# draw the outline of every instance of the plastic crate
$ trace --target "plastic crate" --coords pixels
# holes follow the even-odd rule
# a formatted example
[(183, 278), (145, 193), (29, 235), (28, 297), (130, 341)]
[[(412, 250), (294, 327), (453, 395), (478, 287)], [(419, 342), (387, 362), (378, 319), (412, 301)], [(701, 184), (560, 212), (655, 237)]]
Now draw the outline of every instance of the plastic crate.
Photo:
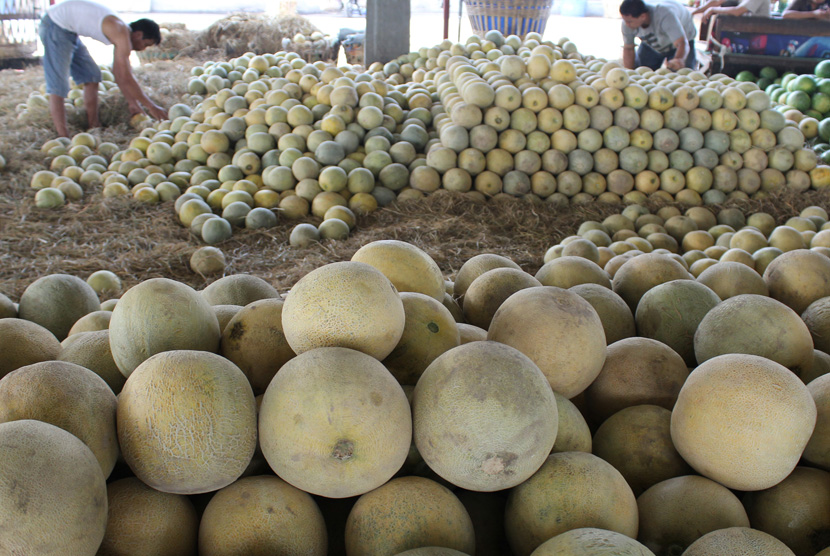
[(466, 0), (467, 11), (473, 31), (478, 35), (483, 36), (488, 30), (497, 30), (506, 36), (512, 34), (517, 35), (523, 38), (530, 32), (536, 32), (543, 35), (553, 2), (552, 0)]

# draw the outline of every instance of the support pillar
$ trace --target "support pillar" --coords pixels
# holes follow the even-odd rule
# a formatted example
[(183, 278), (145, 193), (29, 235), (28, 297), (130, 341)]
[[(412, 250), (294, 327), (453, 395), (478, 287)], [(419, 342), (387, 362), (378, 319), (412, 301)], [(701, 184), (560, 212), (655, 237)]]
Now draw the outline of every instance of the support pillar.
[(365, 66), (377, 61), (384, 63), (410, 51), (410, 17), (411, 13), (410, 0), (367, 0), (366, 32), (364, 50)]

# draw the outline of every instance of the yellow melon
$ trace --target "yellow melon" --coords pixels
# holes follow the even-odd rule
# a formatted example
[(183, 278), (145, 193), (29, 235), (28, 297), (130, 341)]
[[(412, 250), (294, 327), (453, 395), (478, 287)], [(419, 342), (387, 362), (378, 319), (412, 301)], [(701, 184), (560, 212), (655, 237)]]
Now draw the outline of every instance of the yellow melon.
[(539, 366), (554, 390), (570, 398), (580, 393), (594, 380), (601, 370), (606, 356), (606, 344), (603, 327), (598, 315), (589, 303), (577, 295), (566, 290), (548, 286), (523, 289), (510, 296), (495, 313), (488, 332), (488, 339), (509, 345), (521, 351)]
[(195, 272), (204, 276), (221, 273), (226, 269), (226, 259), (224, 253), (218, 248), (211, 246), (204, 246), (195, 250), (191, 256), (189, 262), (190, 268)]
[(339, 498), (360, 495), (385, 483), (400, 469), (409, 451), (412, 435), (411, 413), (405, 394), (396, 380), (381, 363), (361, 352), (341, 347), (325, 347), (303, 352), (283, 366), (271, 382), (263, 398), (259, 419), (260, 443), (264, 455), (272, 469), (287, 482), (308, 492), (328, 497)]
[(674, 406), (678, 394), (689, 374), (688, 368), (681, 357), (669, 347), (659, 341), (647, 338), (631, 337), (617, 342), (608, 346), (606, 360), (598, 376), (585, 391), (585, 406), (586, 418), (598, 425), (617, 412), (627, 407), (645, 404), (656, 405), (671, 410)]
[(696, 475), (685, 475), (672, 478), (656, 483), (642, 494), (637, 500), (640, 518), (640, 527), (637, 537), (639, 541), (657, 554), (679, 554), (704, 534), (720, 529), (731, 527), (749, 527), (750, 521), (740, 499), (727, 488), (709, 479)]
[(79, 333), (104, 330), (108, 330), (110, 320), (112, 313), (111, 311), (106, 311), (101, 310), (97, 311), (94, 311), (85, 315), (76, 321), (70, 329), (67, 335), (68, 336)]
[(94, 332), (88, 332), (71, 336), (66, 339), (59, 353), (55, 359), (79, 365), (92, 371), (104, 380), (116, 395), (120, 392), (126, 379), (119, 370), (113, 359), (110, 346), (108, 329)]
[(523, 289), (542, 285), (537, 279), (524, 271), (508, 267), (502, 267), (489, 270), (481, 274), (471, 282), (463, 298), (464, 317), (467, 322), (485, 330), (489, 328), (493, 316), (502, 303), (515, 292)]
[(271, 380), (283, 364), (295, 356), (287, 342), (283, 330), (282, 319), (283, 299), (276, 298), (255, 301), (236, 312), (224, 328), (219, 353), (240, 368), (249, 380), (255, 395), (263, 394)]
[(440, 269), (433, 259), (423, 250), (409, 243), (396, 240), (379, 240), (364, 245), (352, 256), (351, 261), (364, 263), (374, 267), (384, 274), (395, 286), (400, 293), (408, 291), (421, 293), (442, 301), (444, 293), (444, 280)]
[(570, 400), (554, 391), (558, 416), (558, 427), (556, 439), (551, 453), (578, 451), (592, 453), (592, 440), (591, 431), (579, 408)]
[(112, 482), (107, 485), (108, 513), (106, 533), (96, 555), (101, 556), (195, 556), (197, 549), (197, 538), (199, 526), (199, 518), (192, 502), (184, 495), (165, 493), (151, 488), (133, 476)]
[(311, 496), (276, 477), (263, 475), (243, 478), (218, 491), (207, 504), (199, 526), (199, 556), (231, 556), (243, 554), (302, 554), (310, 556), (325, 556), (327, 552), (327, 541), (326, 526), (321, 511)]
[(808, 383), (807, 387), (816, 404), (817, 410), (817, 419), (814, 431), (804, 451), (803, 457), (806, 462), (830, 471), (830, 403), (830, 375), (825, 374)]
[(808, 327), (793, 310), (775, 299), (753, 294), (744, 294), (729, 298), (710, 310), (700, 322), (694, 337), (694, 349), (697, 362), (701, 363), (715, 356), (731, 353), (753, 354), (768, 358), (797, 372), (802, 368), (807, 368), (811, 365), (813, 356), (813, 343)]
[(353, 261), (326, 264), (308, 273), (295, 284), (287, 296), (283, 308), (283, 327), (288, 344), (298, 354), (318, 347), (337, 346), (359, 350), (381, 360), (390, 354), (401, 338), (405, 325), (405, 312), (398, 291), (385, 275), (375, 268), (367, 264)]
[(42, 556), (76, 554), (95, 554), (103, 538), (107, 521), (107, 499), (105, 479), (97, 460), (89, 448), (74, 435), (53, 425), (35, 420), (23, 420), (0, 424), (0, 507), (0, 554), (35, 554)]
[(456, 322), (449, 310), (433, 298), (417, 292), (402, 292), (400, 296), (403, 303), (405, 314), (405, 327), (400, 340), (393, 351), (383, 360), (383, 364), (401, 384), (415, 385), (424, 371), (438, 356), (459, 345), (460, 336)]
[(455, 296), (462, 297), (473, 280), (485, 272), (494, 268), (507, 267), (521, 270), (518, 264), (506, 257), (491, 253), (484, 253), (472, 257), (465, 262), (458, 271), (453, 282), (453, 292)]
[(671, 410), (654, 405), (644, 404), (625, 408), (610, 416), (597, 430), (594, 436), (592, 453), (614, 465), (626, 479), (637, 497), (659, 481), (693, 473), (692, 469), (686, 464), (672, 444), (670, 432)]
[(224, 332), (225, 328), (230, 321), (243, 307), (238, 305), (214, 305), (212, 307), (217, 318), (220, 331)]
[(457, 323), (457, 328), (459, 332), (459, 345), (469, 343), (475, 341), (485, 341), (487, 338), (487, 331), (477, 326), (465, 323)]
[(795, 467), (813, 431), (816, 421), (816, 405), (805, 385), (785, 367), (770, 360), (753, 355), (727, 354), (710, 359), (696, 368), (689, 376), (680, 392), (672, 414), (671, 425), (672, 440), (681, 456), (697, 471), (729, 488), (741, 490), (757, 490), (769, 488), (782, 481)]
[(187, 285), (165, 278), (154, 278), (140, 283), (126, 291), (114, 309), (109, 326), (111, 350), (113, 358), (122, 373), (128, 377), (138, 365), (151, 356), (164, 351), (185, 349), (215, 352), (218, 347), (221, 333), (215, 313), (201, 295)]
[(601, 285), (609, 289), (611, 288), (611, 280), (609, 274), (595, 262), (581, 256), (566, 255), (563, 250), (563, 255), (544, 264), (535, 275), (536, 279), (543, 285), (568, 289), (574, 286), (589, 283)]
[(210, 305), (234, 305), (245, 306), (255, 301), (271, 298), (278, 298), (279, 294), (276, 289), (263, 279), (255, 276), (244, 274), (237, 274), (223, 277), (213, 282), (200, 292), (202, 296)]
[(673, 280), (690, 279), (691, 275), (681, 264), (667, 255), (656, 253), (648, 253), (633, 257), (622, 264), (614, 275), (612, 283), (613, 290), (624, 299), (633, 313), (635, 312), (640, 299), (648, 290), (660, 284)]
[(355, 504), (347, 519), (345, 533), (346, 553), (352, 556), (367, 556), (377, 554), (395, 555), (410, 549), (431, 546), (451, 548), (472, 556), (475, 550), (475, 539), (472, 521), (467, 511), (459, 500), (450, 490), (434, 481), (422, 477), (410, 476), (394, 479), (376, 489), (361, 496)]
[(830, 296), (816, 300), (805, 309), (801, 315), (802, 319), (807, 326), (813, 340), (815, 348), (827, 353), (830, 349)]
[(118, 398), (117, 429), (123, 457), (138, 478), (155, 489), (176, 494), (192, 494), (213, 491), (228, 485), (239, 478), (251, 460), (256, 444), (256, 407), (253, 394), (245, 376), (235, 365), (215, 354), (201, 351), (176, 350), (156, 354), (145, 361), (131, 374)]
[(768, 287), (761, 276), (753, 269), (741, 263), (732, 261), (722, 261), (704, 270), (697, 277), (697, 281), (707, 286), (723, 300), (742, 294), (753, 294), (767, 296), (769, 295)]
[(713, 531), (703, 536), (688, 547), (682, 556), (721, 556), (727, 554), (734, 556), (796, 556), (793, 552), (783, 543), (767, 533), (746, 527), (731, 527)]
[(599, 316), (602, 323), (608, 345), (625, 338), (636, 336), (636, 328), (634, 316), (625, 301), (616, 293), (610, 289), (598, 284), (587, 283), (571, 287), (569, 291), (575, 293), (590, 303)]
[(591, 527), (584, 527), (567, 531), (558, 535), (543, 543), (530, 556), (654, 556), (654, 553), (637, 541), (625, 535), (604, 529)]
[(43, 361), (55, 360), (61, 350), (61, 344), (49, 330), (35, 323), (26, 320), (15, 318), (2, 318), (0, 322), (0, 351), (3, 355), (0, 359), (0, 378), (20, 367)]
[(34, 419), (52, 424), (70, 432), (84, 442), (92, 451), (99, 463), (104, 477), (108, 477), (115, 465), (119, 450), (115, 427), (116, 396), (104, 380), (90, 370), (75, 364), (61, 361), (47, 361), (23, 367), (6, 375), (0, 383), (0, 422)]
[(796, 313), (800, 314), (813, 302), (821, 298), (830, 296), (830, 259), (811, 250), (801, 249), (787, 252), (775, 258), (766, 268), (764, 272), (764, 280), (769, 288), (770, 296), (780, 301), (793, 309)]
[(554, 444), (558, 425), (558, 416), (555, 399), (545, 377), (533, 362), (516, 349), (494, 342), (474, 342), (451, 350), (436, 359), (426, 370), (416, 386), (412, 406), (415, 444), (424, 460), (439, 476), (461, 488), (486, 492), (506, 489), (517, 485), (529, 477), (541, 466)]
[(830, 528), (830, 473), (823, 470), (806, 467), (796, 467), (792, 473), (778, 485), (763, 491), (747, 493), (742, 499), (753, 528), (770, 534), (787, 545), (796, 554), (814, 555), (820, 550), (828, 546), (827, 532)]
[(622, 475), (608, 463), (594, 455), (581, 452), (566, 452), (551, 454), (535, 475), (510, 491), (505, 512), (506, 533), (513, 553), (517, 556), (528, 556), (540, 545), (547, 540), (569, 530), (586, 527), (602, 528), (635, 538), (638, 530), (638, 513), (636, 499)]
[(0, 293), (0, 319), (7, 318), (17, 318), (17, 306), (4, 294)]
[(100, 302), (96, 293), (84, 280), (67, 274), (51, 274), (37, 279), (26, 288), (21, 296), (18, 310), (19, 318), (31, 321), (39, 324), (54, 334), (58, 340), (63, 340), (67, 335), (73, 324), (80, 318), (89, 313), (100, 309)]

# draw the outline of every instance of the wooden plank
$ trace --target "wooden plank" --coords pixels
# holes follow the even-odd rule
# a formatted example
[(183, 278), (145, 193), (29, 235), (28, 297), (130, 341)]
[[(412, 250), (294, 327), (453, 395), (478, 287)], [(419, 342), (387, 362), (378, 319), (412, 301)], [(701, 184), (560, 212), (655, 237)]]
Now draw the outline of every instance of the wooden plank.
[(758, 33), (769, 33), (783, 35), (819, 36), (830, 36), (830, 21), (809, 19), (788, 19), (721, 15), (716, 17), (716, 33), (727, 31)]

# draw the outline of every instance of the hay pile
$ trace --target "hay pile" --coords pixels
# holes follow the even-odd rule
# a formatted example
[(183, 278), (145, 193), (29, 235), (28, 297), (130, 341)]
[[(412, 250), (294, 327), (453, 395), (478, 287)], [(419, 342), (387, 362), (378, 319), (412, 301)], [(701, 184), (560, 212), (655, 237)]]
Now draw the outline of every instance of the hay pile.
[(272, 53), (282, 50), (282, 38), (290, 38), (297, 34), (309, 34), (320, 30), (303, 17), (295, 16), (272, 17), (264, 14), (253, 14), (241, 12), (232, 14), (218, 21), (196, 36), (194, 43), (180, 51), (181, 56), (201, 57), (204, 52), (221, 52), (220, 57), (236, 57), (250, 51), (257, 54)]
[(180, 55), (183, 50), (193, 45), (197, 37), (197, 33), (187, 29), (185, 25), (181, 23), (163, 23), (159, 25), (162, 39), (160, 44), (137, 53), (138, 56), (142, 63), (160, 60), (169, 60), (175, 58)]

